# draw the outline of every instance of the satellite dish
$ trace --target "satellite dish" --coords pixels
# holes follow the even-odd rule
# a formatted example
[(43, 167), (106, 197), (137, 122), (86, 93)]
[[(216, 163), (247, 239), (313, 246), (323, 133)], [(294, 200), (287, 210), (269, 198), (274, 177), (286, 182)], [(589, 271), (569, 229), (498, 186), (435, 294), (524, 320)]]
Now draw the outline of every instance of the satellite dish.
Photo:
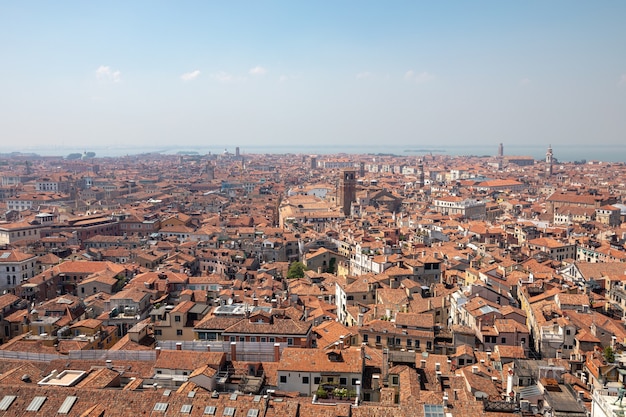
[(232, 305), (233, 304), (233, 300), (232, 298), (228, 298), (227, 303), (228, 305)]

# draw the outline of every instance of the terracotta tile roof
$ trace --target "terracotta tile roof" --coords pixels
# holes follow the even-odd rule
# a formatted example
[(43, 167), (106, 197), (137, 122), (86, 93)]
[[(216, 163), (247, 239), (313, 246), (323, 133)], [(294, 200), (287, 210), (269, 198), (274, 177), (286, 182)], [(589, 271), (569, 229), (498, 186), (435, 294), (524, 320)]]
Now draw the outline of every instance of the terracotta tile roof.
[(203, 366), (208, 365), (218, 369), (220, 365), (225, 359), (225, 353), (221, 352), (201, 352), (181, 350), (162, 350), (154, 364), (154, 368), (158, 368), (176, 370), (186, 370), (191, 372)]
[[(285, 348), (282, 353), (279, 366), (278, 371), (303, 371), (357, 373), (362, 373), (362, 367), (361, 350), (357, 347), (351, 347), (340, 350), (304, 349), (298, 348)], [(339, 355), (340, 359), (331, 361), (330, 359), (335, 353)]]
[(305, 322), (295, 321), (289, 318), (275, 318), (272, 323), (255, 323), (247, 319), (239, 321), (224, 330), (223, 334), (268, 334), (285, 335), (306, 336), (310, 331), (313, 324), (309, 322)]

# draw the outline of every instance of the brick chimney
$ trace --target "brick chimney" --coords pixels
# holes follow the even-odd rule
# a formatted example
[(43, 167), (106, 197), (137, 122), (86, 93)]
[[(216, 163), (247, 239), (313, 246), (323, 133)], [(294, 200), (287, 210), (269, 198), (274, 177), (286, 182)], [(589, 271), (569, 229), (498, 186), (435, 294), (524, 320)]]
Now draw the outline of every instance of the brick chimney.
[(183, 343), (179, 342), (177, 343), (176, 344), (176, 350), (181, 351), (182, 349), (182, 344)]
[(275, 343), (274, 346), (274, 362), (279, 362), (280, 360), (280, 343)]
[(236, 342), (232, 342), (230, 343), (231, 353), (231, 361), (233, 362), (237, 360), (236, 349)]

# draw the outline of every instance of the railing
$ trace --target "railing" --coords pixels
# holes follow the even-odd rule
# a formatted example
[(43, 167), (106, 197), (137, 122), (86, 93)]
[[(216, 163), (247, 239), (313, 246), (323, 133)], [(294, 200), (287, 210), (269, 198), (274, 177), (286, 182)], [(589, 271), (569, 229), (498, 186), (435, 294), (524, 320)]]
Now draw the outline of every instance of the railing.
[(595, 402), (601, 407), (605, 415), (611, 417), (620, 417), (624, 416), (623, 411), (619, 405), (614, 404), (618, 397), (617, 389), (613, 390), (605, 389), (597, 389), (593, 391), (592, 397)]
[[(241, 361), (264, 362), (275, 362), (274, 351), (274, 342), (236, 342), (236, 359)], [(184, 341), (168, 340), (170, 341), (159, 341), (158, 346), (166, 350), (175, 350), (180, 342), (181, 350), (221, 352), (226, 353), (228, 360), (232, 360), (231, 355), (231, 342), (227, 341), (204, 341), (200, 340)], [(287, 345), (285, 343), (281, 343), (279, 348), (281, 353)]]
[(75, 350), (69, 352), (69, 359), (74, 360), (115, 360), (138, 361), (156, 361), (156, 351), (152, 350), (141, 351), (127, 350), (116, 351), (108, 350)]
[(49, 362), (55, 360), (67, 358), (65, 355), (49, 354), (42, 353), (24, 352), (8, 351), (4, 350), (0, 350), (0, 358), (5, 359), (14, 359), (31, 361), (42, 362)]

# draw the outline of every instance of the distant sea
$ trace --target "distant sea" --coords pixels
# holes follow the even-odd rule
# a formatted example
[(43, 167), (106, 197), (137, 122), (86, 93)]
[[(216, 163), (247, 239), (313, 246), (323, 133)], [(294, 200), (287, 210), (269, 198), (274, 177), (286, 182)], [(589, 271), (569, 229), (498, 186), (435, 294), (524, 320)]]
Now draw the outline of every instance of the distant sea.
[[(298, 154), (302, 155), (357, 154), (391, 154), (401, 156), (416, 156), (430, 154), (439, 154), (453, 156), (493, 156), (497, 154), (498, 144), (488, 145), (426, 145), (422, 144), (408, 145), (364, 145), (360, 146), (346, 145), (323, 146), (314, 145), (286, 145), (274, 146), (268, 145), (240, 146), (240, 154)], [(226, 151), (234, 153), (236, 148), (232, 145), (183, 146), (146, 147), (129, 146), (125, 147), (97, 147), (81, 148), (57, 146), (51, 147), (26, 147), (22, 149), (10, 148), (0, 145), (0, 154), (15, 152), (34, 153), (44, 156), (66, 156), (71, 153), (95, 152), (97, 157), (116, 157), (149, 153), (176, 154), (180, 152), (189, 153), (193, 152), (201, 155), (210, 154), (220, 154)], [(626, 145), (597, 145), (591, 146), (553, 145), (553, 154), (556, 159), (563, 162), (586, 161), (626, 162)], [(504, 156), (530, 156), (537, 160), (544, 160), (548, 146), (527, 145), (508, 145), (504, 143)]]

